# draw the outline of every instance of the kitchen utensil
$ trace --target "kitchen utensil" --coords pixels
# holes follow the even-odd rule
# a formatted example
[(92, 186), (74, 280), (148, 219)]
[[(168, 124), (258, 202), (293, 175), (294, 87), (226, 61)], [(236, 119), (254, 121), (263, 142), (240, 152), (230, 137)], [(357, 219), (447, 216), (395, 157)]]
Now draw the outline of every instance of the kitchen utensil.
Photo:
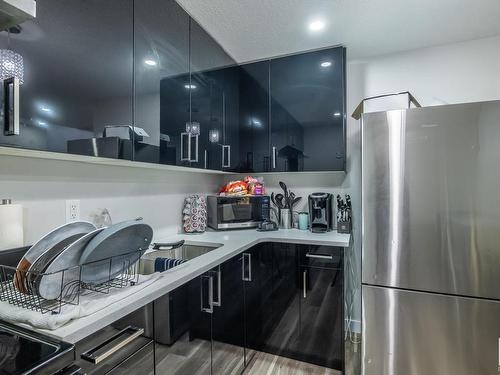
[(277, 207), (280, 209), (284, 209), (286, 208), (285, 199), (284, 195), (280, 193), (277, 193), (275, 197)]
[(271, 194), (271, 200), (274, 205), (277, 206), (276, 200), (275, 199), (275, 195), (273, 191)]
[(302, 198), (303, 197), (301, 197), (297, 197), (293, 199), (291, 203), (292, 208), (291, 206), (292, 210), (293, 208)]
[(298, 216), (298, 228), (301, 230), (308, 230), (309, 224), (309, 216), (307, 212), (300, 212)]
[(94, 237), (86, 247), (80, 260), (82, 266), (81, 275), (81, 281), (92, 284), (99, 284), (108, 281), (123, 272), (140, 258), (148, 248), (151, 242), (153, 234), (152, 228), (139, 219), (119, 223), (105, 229)]
[(29, 290), (26, 283), (26, 279), (27, 273), (35, 262), (48, 250), (53, 249), (52, 255), (61, 251), (66, 246), (74, 241), (78, 238), (96, 229), (92, 223), (84, 221), (78, 221), (65, 224), (55, 229), (44, 236), (29, 249), (18, 264), (14, 284), (20, 292), (27, 294)]
[(284, 198), (285, 208), (291, 208), (288, 207), (289, 201), (289, 192), (287, 187), (285, 183), (281, 181), (280, 180), (279, 184), (282, 189), (283, 189), (284, 193)]
[(291, 229), (292, 227), (292, 212), (290, 209), (286, 208), (281, 210), (280, 224), (280, 228), (285, 229)]
[[(77, 266), (79, 265), (81, 256), (86, 247), (93, 238), (104, 230), (104, 228), (99, 228), (79, 238), (65, 248), (53, 259), (43, 271), (43, 274), (35, 280), (35, 289), (40, 297), (48, 300), (52, 300), (60, 297), (60, 294), (66, 292), (61, 288), (71, 285), (72, 282), (79, 282), (80, 270)], [(63, 275), (58, 271), (66, 270)]]

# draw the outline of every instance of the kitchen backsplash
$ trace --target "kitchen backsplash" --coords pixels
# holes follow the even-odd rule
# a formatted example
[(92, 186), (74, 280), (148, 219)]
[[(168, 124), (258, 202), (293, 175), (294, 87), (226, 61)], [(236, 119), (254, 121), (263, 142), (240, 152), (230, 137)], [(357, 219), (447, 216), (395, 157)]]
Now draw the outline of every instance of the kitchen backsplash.
[(198, 174), (190, 172), (176, 172), (128, 167), (103, 166), (72, 162), (2, 156), (0, 160), (0, 197), (12, 198), (14, 202), (23, 204), (24, 210), (24, 230), (25, 244), (31, 244), (48, 231), (64, 223), (66, 219), (66, 200), (80, 200), (80, 220), (90, 220), (95, 211), (107, 207), (114, 222), (142, 216), (155, 230), (155, 238), (180, 231), (181, 225), (181, 211), (184, 198), (187, 194), (196, 193), (204, 194), (216, 192), (222, 182), (221, 177), (213, 174)]

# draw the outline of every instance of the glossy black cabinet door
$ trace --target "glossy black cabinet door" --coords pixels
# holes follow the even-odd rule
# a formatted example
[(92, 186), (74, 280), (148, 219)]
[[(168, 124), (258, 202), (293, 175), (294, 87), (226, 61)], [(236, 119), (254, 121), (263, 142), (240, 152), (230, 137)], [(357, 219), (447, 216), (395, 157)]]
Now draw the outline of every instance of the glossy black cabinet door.
[(239, 139), (240, 137), (239, 164), (236, 171), (248, 173), (259, 172), (266, 172), (270, 170), (269, 137), (269, 62), (267, 61), (241, 65), (239, 69)]
[(142, 0), (134, 2), (134, 72), (135, 86), (134, 109), (134, 122), (136, 126), (145, 130), (148, 135), (135, 142), (135, 160), (145, 162), (179, 165), (186, 162), (181, 162), (181, 135), (185, 130), (185, 125), (189, 120), (189, 91), (186, 87), (189, 82), (189, 57), (190, 19), (188, 14), (173, 0)]
[(299, 332), (295, 339), (290, 342), (289, 349), (292, 358), (330, 368), (343, 370), (344, 362), (343, 282), (343, 269), (318, 268), (312, 267), (300, 267), (301, 286), (300, 295)]
[(344, 170), (345, 162), (345, 48), (339, 47), (273, 59), (270, 63), (271, 86), (271, 145), (272, 171), (327, 171)]
[(237, 256), (191, 282), (190, 303), (190, 318), (189, 343), (198, 343), (203, 347), (210, 343), (209, 363), (212, 374), (240, 373), (244, 367), (244, 347), (243, 302), (243, 285), (241, 275), (241, 256)]
[(244, 280), (244, 307), (245, 341), (245, 357), (247, 365), (251, 360), (256, 352), (264, 349), (265, 336), (268, 328), (267, 317), (270, 317), (272, 310), (272, 250), (271, 245), (265, 243), (257, 245), (242, 253), (242, 276)]
[(190, 121), (199, 127), (198, 161), (191, 165), (195, 167), (219, 170), (230, 169), (235, 160), (234, 155), (236, 145), (231, 143), (226, 133), (228, 125), (228, 112), (231, 107), (231, 95), (228, 91), (225, 70), (236, 63), (213, 38), (195, 21), (191, 19), (191, 62), (190, 66), (191, 72), (191, 117)]
[[(85, 1), (50, 0), (37, 0), (37, 18), (20, 24), (20, 33), (8, 35), (6, 31), (0, 32), (0, 48), (12, 50), (22, 56), (24, 65), (24, 78), (20, 88), (20, 135), (9, 136), (0, 134), (0, 145), (51, 151), (131, 159), (133, 139), (121, 143), (118, 138), (110, 135), (104, 140), (103, 135), (105, 126), (132, 125), (133, 79), (133, 0)], [(118, 129), (129, 135), (129, 128)]]
[(244, 335), (244, 302), (242, 272), (242, 256), (239, 255), (225, 262), (216, 271), (214, 282), (214, 296), (215, 305), (213, 309), (212, 320), (212, 374), (238, 374), (243, 371), (245, 364), (245, 355), (244, 348), (245, 344)]

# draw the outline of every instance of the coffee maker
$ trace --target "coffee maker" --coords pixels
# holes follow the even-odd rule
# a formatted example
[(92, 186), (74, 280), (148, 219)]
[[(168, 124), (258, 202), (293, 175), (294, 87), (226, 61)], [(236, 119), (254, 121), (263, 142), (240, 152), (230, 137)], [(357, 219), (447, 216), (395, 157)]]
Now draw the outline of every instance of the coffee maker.
[(332, 202), (332, 194), (319, 192), (309, 195), (308, 200), (309, 207), (310, 227), (311, 232), (316, 233), (323, 233), (332, 230), (333, 225)]

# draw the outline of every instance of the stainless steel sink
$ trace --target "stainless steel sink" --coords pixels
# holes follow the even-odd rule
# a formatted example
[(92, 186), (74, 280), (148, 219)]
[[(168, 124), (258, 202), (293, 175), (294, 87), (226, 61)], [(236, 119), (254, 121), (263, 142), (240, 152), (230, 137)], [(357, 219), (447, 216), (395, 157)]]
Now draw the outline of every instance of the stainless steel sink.
[(180, 259), (188, 261), (223, 246), (221, 244), (213, 245), (198, 245), (182, 243), (180, 246), (165, 250), (155, 250), (146, 254), (140, 259), (139, 266), (139, 273), (143, 275), (148, 275), (154, 273), (154, 269), (155, 259), (160, 257), (163, 258)]

